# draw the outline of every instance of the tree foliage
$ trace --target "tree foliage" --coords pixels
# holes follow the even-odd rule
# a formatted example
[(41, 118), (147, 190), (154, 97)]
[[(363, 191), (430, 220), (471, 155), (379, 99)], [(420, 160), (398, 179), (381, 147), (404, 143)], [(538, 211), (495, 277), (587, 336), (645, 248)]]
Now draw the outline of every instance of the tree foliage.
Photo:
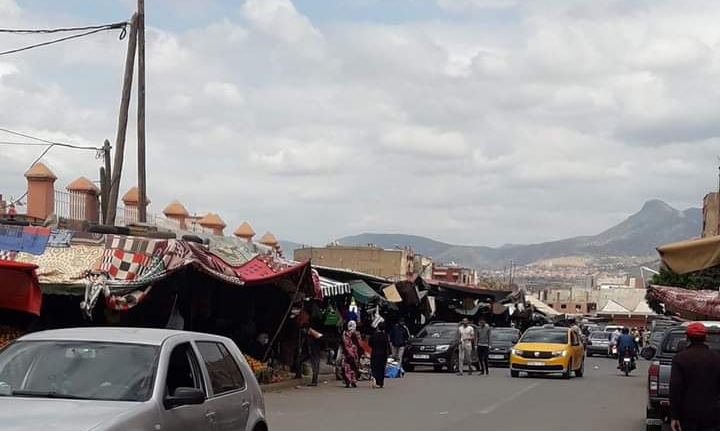
[(660, 267), (660, 273), (653, 276), (650, 283), (657, 285), (680, 287), (695, 290), (709, 289), (714, 290), (720, 287), (720, 266), (710, 268), (686, 274), (677, 274), (664, 265)]

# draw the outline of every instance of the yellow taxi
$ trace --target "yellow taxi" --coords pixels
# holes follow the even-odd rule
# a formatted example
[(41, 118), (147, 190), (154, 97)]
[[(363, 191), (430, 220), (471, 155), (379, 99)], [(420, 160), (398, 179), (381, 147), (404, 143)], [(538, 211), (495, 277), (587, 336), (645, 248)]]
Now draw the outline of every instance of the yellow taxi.
[(582, 377), (584, 373), (584, 365), (585, 351), (580, 335), (572, 329), (563, 327), (546, 326), (542, 327), (534, 327), (527, 330), (516, 345), (511, 349), (510, 362), (511, 377), (518, 377), (522, 371), (531, 374), (547, 374), (558, 373), (569, 379), (573, 373), (577, 377)]

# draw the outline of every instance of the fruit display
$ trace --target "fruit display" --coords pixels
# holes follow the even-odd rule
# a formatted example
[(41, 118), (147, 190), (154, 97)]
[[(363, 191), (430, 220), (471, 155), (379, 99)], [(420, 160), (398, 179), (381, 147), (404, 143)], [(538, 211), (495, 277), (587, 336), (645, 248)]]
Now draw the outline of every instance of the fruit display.
[(249, 356), (246, 356), (247, 361), (251, 368), (256, 374), (260, 371), (262, 371), (268, 368), (267, 364), (263, 363), (260, 361)]
[(1, 348), (23, 335), (23, 332), (13, 327), (5, 325), (0, 325), (0, 348)]

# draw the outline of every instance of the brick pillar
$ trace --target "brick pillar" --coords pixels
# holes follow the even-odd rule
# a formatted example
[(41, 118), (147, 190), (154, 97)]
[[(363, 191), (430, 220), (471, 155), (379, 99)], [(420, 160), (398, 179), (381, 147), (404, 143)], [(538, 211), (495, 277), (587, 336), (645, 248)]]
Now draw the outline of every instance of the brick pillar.
[(53, 172), (42, 163), (38, 162), (31, 167), (24, 175), (27, 180), (27, 215), (35, 218), (44, 220), (55, 211), (54, 198), (54, 183), (57, 178)]
[(70, 213), (72, 219), (83, 220), (93, 223), (99, 223), (99, 196), (100, 192), (97, 186), (85, 177), (80, 177), (67, 186), (66, 189), (71, 195), (70, 204), (71, 202)]

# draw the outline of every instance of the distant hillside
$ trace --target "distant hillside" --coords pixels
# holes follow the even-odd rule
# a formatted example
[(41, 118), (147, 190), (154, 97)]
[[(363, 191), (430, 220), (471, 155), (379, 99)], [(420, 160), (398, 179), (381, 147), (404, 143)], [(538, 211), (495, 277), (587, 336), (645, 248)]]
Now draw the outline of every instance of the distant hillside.
[(656, 246), (700, 235), (702, 227), (702, 211), (696, 207), (680, 211), (659, 200), (652, 200), (645, 203), (641, 210), (617, 225), (593, 236), (584, 236), (543, 243), (526, 245), (508, 245), (498, 248), (479, 246), (460, 246), (445, 243), (419, 236), (399, 234), (378, 234), (368, 233), (338, 239), (340, 243), (346, 245), (360, 245), (373, 244), (385, 248), (389, 248), (409, 246), (419, 253), (431, 256), (438, 261), (446, 262), (453, 261), (459, 264), (477, 268), (489, 269), (500, 268), (511, 260), (522, 266), (540, 260), (568, 256), (647, 256), (654, 255)]

